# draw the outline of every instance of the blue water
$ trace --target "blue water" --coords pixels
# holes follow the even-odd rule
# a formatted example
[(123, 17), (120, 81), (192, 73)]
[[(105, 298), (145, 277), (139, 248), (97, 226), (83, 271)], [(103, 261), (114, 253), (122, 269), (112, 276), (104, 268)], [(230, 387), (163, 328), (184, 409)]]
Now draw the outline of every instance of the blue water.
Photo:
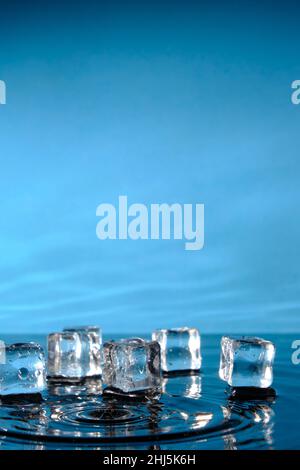
[[(200, 375), (163, 378), (163, 392), (158, 400), (148, 400), (142, 403), (137, 400), (125, 401), (121, 399), (105, 398), (102, 394), (103, 387), (101, 381), (93, 380), (82, 386), (55, 384), (49, 384), (43, 403), (3, 403), (0, 407), (0, 449), (162, 449), (222, 449), (233, 450), (256, 449), (300, 449), (300, 436), (299, 432), (300, 420), (299, 402), (300, 366), (291, 365), (291, 343), (294, 338), (290, 335), (273, 335), (271, 339), (275, 342), (277, 350), (274, 372), (274, 386), (276, 397), (253, 397), (245, 399), (232, 398), (225, 383), (218, 378), (219, 353), (220, 336), (216, 335), (203, 336), (202, 348), (203, 354), (203, 367)], [(43, 344), (46, 338), (34, 337)], [(8, 336), (5, 341), (12, 341)], [(24, 337), (17, 340), (28, 340)]]

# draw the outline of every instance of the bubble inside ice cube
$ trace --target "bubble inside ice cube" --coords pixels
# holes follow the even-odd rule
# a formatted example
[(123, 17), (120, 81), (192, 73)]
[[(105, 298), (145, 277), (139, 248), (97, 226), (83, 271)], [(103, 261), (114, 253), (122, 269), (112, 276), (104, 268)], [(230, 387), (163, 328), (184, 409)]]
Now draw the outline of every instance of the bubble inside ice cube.
[(272, 342), (256, 337), (232, 337), (224, 336), (221, 341), (221, 355), (219, 373), (220, 378), (225, 381), (231, 386), (236, 387), (251, 387), (266, 388), (271, 386), (273, 379), (273, 364), (275, 353), (275, 348)]
[(164, 372), (187, 371), (198, 371), (201, 367), (200, 336), (199, 332), (196, 328), (192, 328), (182, 327), (184, 328), (164, 329), (154, 331), (152, 335), (152, 339), (160, 344), (161, 350), (161, 355), (162, 369)]
[(160, 345), (154, 341), (145, 341), (139, 338), (121, 340), (117, 342), (111, 341), (105, 343), (103, 347), (103, 382), (108, 386), (126, 393), (138, 392), (160, 388), (161, 382)]
[(3, 346), (2, 342), (1, 352), (0, 371), (0, 395), (13, 395), (41, 393), (46, 388), (46, 373), (45, 358), (43, 350), (39, 344), (33, 343), (19, 343)]

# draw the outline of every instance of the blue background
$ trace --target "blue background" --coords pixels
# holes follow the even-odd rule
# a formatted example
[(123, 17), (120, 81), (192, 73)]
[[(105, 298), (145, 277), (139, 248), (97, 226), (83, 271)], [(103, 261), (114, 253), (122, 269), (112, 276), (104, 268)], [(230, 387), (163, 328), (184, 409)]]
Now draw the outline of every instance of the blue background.
[[(0, 35), (0, 78), (7, 84), (7, 104), (0, 107), (0, 324), (2, 333), (45, 332), (76, 324), (100, 324), (108, 332), (147, 332), (154, 328), (186, 325), (197, 326), (203, 332), (292, 332), (300, 330), (299, 257), (300, 252), (299, 151), (300, 107), (291, 104), (291, 82), (300, 78), (299, 6), (287, 1), (280, 7), (274, 2), (27, 2), (13, 2), (1, 2)], [(205, 203), (205, 248), (197, 252), (184, 251), (184, 241), (99, 241), (96, 237), (96, 207), (102, 202), (117, 203), (120, 194), (126, 194), (130, 203)]]

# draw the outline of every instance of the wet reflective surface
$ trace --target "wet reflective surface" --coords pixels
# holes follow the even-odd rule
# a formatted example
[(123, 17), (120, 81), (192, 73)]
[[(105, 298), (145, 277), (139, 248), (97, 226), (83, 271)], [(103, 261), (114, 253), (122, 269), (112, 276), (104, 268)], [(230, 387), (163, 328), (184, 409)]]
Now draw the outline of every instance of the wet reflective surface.
[(275, 374), (274, 389), (271, 393), (258, 396), (240, 394), (230, 389), (226, 388), (226, 384), (218, 379), (219, 343), (219, 336), (208, 336), (203, 338), (203, 371), (197, 375), (164, 377), (161, 395), (138, 400), (121, 398), (111, 395), (103, 395), (103, 385), (100, 380), (91, 379), (80, 385), (50, 383), (47, 392), (39, 399), (33, 396), (19, 400), (2, 401), (0, 408), (0, 449), (115, 449), (151, 448), (166, 449), (264, 449), (299, 448), (299, 434), (300, 414), (298, 405), (299, 401), (299, 381), (300, 367), (293, 365), (290, 358), (292, 337), (280, 336), (270, 338), (277, 344), (277, 356), (275, 364)]

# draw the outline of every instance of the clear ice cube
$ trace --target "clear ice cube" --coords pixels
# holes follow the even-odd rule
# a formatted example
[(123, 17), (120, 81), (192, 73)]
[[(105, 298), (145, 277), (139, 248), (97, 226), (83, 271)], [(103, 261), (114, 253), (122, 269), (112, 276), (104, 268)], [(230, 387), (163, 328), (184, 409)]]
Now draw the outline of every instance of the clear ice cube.
[(199, 331), (195, 328), (191, 328), (183, 327), (184, 328), (165, 329), (157, 330), (152, 333), (152, 340), (156, 341), (160, 344), (161, 350), (161, 362), (163, 372), (188, 371), (196, 371), (201, 369), (201, 360), (200, 343), (201, 343)]
[(131, 393), (157, 389), (161, 387), (161, 372), (160, 347), (158, 343), (154, 341), (148, 341), (138, 338), (120, 340), (119, 342), (110, 341), (103, 344), (103, 381), (108, 387), (120, 390), (125, 393)]
[(82, 370), (81, 372), (82, 376), (87, 377), (93, 377), (102, 375), (101, 364), (102, 340), (102, 333), (100, 328), (95, 326), (85, 326), (87, 327), (65, 328), (63, 331), (65, 332), (78, 333), (81, 341), (81, 366)]
[(41, 346), (35, 343), (18, 343), (4, 346), (2, 341), (1, 351), (0, 372), (0, 395), (10, 395), (33, 394), (40, 393), (46, 388), (46, 368), (44, 352)]
[(82, 349), (82, 343), (79, 334), (75, 332), (64, 332), (62, 333), (53, 333), (48, 336), (48, 376), (54, 378), (73, 380), (71, 379), (80, 379), (82, 376), (81, 353)]
[(225, 381), (231, 386), (236, 387), (249, 387), (266, 388), (271, 386), (273, 379), (273, 364), (275, 353), (275, 348), (272, 342), (256, 337), (233, 337), (223, 336), (221, 342), (221, 353), (219, 373), (220, 378)]
[(78, 328), (70, 328), (66, 329), (61, 333), (53, 333), (48, 336), (48, 373), (49, 377), (70, 380), (80, 380), (86, 377), (100, 376), (101, 372), (101, 349), (102, 339), (101, 330), (97, 327), (80, 327)]

